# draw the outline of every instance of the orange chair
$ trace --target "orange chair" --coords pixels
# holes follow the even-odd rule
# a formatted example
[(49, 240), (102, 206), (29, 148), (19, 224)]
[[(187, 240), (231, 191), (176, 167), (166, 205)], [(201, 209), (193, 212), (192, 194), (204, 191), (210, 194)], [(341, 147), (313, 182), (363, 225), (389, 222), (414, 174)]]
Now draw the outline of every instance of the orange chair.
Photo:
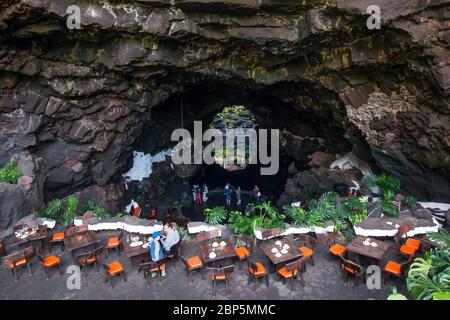
[(32, 272), (30, 264), (30, 259), (35, 250), (32, 248), (34, 247), (30, 246), (18, 252), (13, 253), (9, 255), (4, 258), (7, 263), (8, 268), (11, 270), (13, 276), (15, 281), (18, 281), (17, 272), (16, 268), (26, 266), (29, 272), (30, 277), (32, 274)]
[[(239, 246), (235, 248), (236, 257), (241, 261), (242, 261), (248, 258), (251, 254), (253, 247), (253, 243), (251, 239), (251, 238), (244, 234), (242, 234), (239, 238), (239, 240), (244, 244), (241, 246)], [(241, 269), (241, 264), (239, 264), (239, 269)]]
[(401, 245), (399, 250), (400, 250), (401, 253), (408, 256), (414, 256), (415, 253), (420, 249), (421, 245), (421, 241), (417, 239), (409, 238), (408, 238), (405, 243), (406, 244)]
[(43, 253), (42, 247), (38, 247), (36, 250), (36, 255), (43, 266), (48, 280), (50, 279), (50, 269), (56, 267), (61, 275), (63, 274), (63, 270), (61, 268), (61, 257), (59, 256), (52, 255), (45, 257)]
[(88, 251), (79, 253), (76, 257), (80, 266), (80, 267), (83, 271), (84, 276), (86, 279), (87, 275), (87, 266), (94, 265), (95, 265), (98, 273), (99, 269), (99, 262), (101, 253), (104, 251), (104, 246), (100, 245), (100, 241), (96, 243), (96, 248), (93, 250)]
[(144, 278), (148, 280), (147, 281), (148, 286), (152, 285), (151, 284), (151, 277), (150, 273), (157, 273), (158, 278), (158, 282), (161, 282), (161, 271), (162, 271), (166, 269), (165, 259), (161, 259), (161, 260), (154, 262), (153, 261), (149, 262), (144, 262), (140, 264), (138, 269), (138, 273), (143, 270), (144, 272)]
[[(409, 256), (409, 258), (403, 262), (399, 262), (390, 260), (387, 262), (383, 268), (384, 273), (388, 275), (389, 276), (394, 276), (401, 279), (403, 278), (408, 265), (412, 262), (413, 258), (413, 256)], [(386, 278), (384, 278), (384, 283), (386, 280)]]
[(299, 240), (304, 241), (303, 247), (302, 245), (298, 250), (305, 256), (309, 258), (307, 259), (310, 260), (312, 265), (314, 266), (313, 255), (314, 255), (314, 251), (318, 244), (318, 241), (314, 238), (308, 235), (301, 235), (295, 238), (294, 241), (295, 241)]
[(249, 283), (254, 280), (254, 285), (253, 290), (256, 290), (256, 288), (258, 284), (258, 279), (261, 278), (265, 278), (266, 280), (266, 286), (269, 287), (269, 278), (268, 273), (264, 266), (263, 267), (262, 263), (257, 262), (257, 263), (251, 261), (247, 259), (249, 275)]
[(122, 265), (119, 261), (114, 261), (107, 264), (103, 264), (103, 266), (106, 272), (105, 277), (105, 284), (109, 279), (111, 290), (113, 287), (113, 279), (114, 277), (122, 275), (125, 282), (127, 281), (124, 267)]
[(341, 262), (340, 266), (342, 270), (344, 270), (346, 277), (350, 276), (350, 275), (354, 277), (354, 284), (353, 288), (355, 289), (358, 283), (357, 280), (358, 278), (362, 277), (363, 281), (365, 281), (365, 272), (364, 268), (360, 265), (350, 260), (347, 260), (341, 256), (340, 255), (341, 261)]
[(60, 248), (62, 252), (64, 249), (64, 244), (65, 232), (63, 231), (59, 231), (54, 233), (53, 233), (49, 241), (50, 249), (49, 251), (52, 252), (53, 246), (55, 244), (60, 244)]
[(180, 254), (179, 256), (185, 264), (188, 278), (189, 278), (189, 285), (193, 284), (192, 283), (192, 271), (198, 270), (199, 269), (203, 279), (205, 277), (204, 276), (202, 272), (203, 264), (202, 260), (198, 256), (194, 256), (189, 258), (187, 258)]
[(229, 283), (229, 279), (230, 275), (234, 272), (234, 265), (218, 268), (207, 268), (207, 271), (209, 275), (212, 280), (213, 286), (213, 296), (216, 296), (216, 285), (217, 281), (224, 281), (226, 285), (227, 294), (229, 295), (230, 294)]
[(298, 273), (300, 276), (301, 282), (303, 287), (304, 286), (304, 282), (302, 274), (302, 270), (307, 259), (307, 257), (305, 256), (293, 262), (287, 264), (283, 267), (278, 270), (278, 274), (282, 277), (284, 283), (284, 281), (288, 278), (291, 282), (292, 286), (292, 290), (295, 290), (295, 287), (294, 280)]
[(336, 243), (330, 247), (329, 250), (330, 253), (335, 256), (342, 256), (347, 252), (347, 248), (344, 246), (338, 243)]
[(121, 240), (123, 236), (123, 231), (121, 231), (118, 237), (112, 237), (108, 239), (106, 247), (106, 255), (108, 258), (110, 250), (116, 250), (117, 254), (120, 255), (120, 250)]

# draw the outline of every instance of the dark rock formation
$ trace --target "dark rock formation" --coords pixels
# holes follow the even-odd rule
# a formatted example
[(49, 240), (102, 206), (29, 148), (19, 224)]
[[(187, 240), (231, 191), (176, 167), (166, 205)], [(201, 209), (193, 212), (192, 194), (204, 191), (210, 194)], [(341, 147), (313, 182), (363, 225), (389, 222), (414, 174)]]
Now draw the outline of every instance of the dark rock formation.
[(48, 174), (45, 166), (45, 162), (43, 158), (37, 158), (25, 152), (14, 156), (10, 159), (17, 162), (17, 169), (24, 175), (18, 179), (18, 184), (0, 183), (0, 229), (6, 229), (13, 223), (42, 207), (44, 203), (44, 183)]
[[(171, 130), (180, 127), (180, 100), (184, 102), (186, 127), (195, 119), (200, 119), (228, 104), (239, 102), (248, 104), (262, 125), (267, 124), (283, 129), (286, 152), (306, 162), (307, 155), (317, 151), (341, 153), (353, 150), (357, 154), (372, 155), (380, 168), (399, 177), (405, 189), (422, 198), (446, 201), (450, 198), (450, 143), (449, 126), (450, 61), (449, 2), (444, 0), (422, 1), (377, 1), (381, 8), (382, 20), (381, 30), (367, 30), (366, 9), (373, 1), (359, 0), (309, 1), (279, 0), (189, 0), (103, 1), (3, 0), (0, 6), (0, 164), (4, 164), (11, 156), (25, 150), (45, 159), (49, 172), (45, 187), (47, 198), (62, 197), (85, 188), (97, 188), (120, 182), (117, 177), (129, 167), (133, 146), (139, 145), (153, 151), (168, 144)], [(68, 30), (66, 26), (67, 6), (77, 4), (81, 9), (81, 30)]]

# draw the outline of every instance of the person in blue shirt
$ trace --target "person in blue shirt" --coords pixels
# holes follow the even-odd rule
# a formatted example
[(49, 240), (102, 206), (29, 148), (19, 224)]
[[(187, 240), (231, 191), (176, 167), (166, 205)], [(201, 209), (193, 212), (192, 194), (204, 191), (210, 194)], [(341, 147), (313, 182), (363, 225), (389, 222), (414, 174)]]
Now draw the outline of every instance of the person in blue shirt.
[(226, 201), (227, 206), (230, 206), (231, 204), (231, 200), (232, 194), (233, 192), (231, 187), (229, 183), (228, 182), (225, 186), (224, 190), (224, 194)]
[[(161, 238), (161, 232), (157, 231), (159, 232), (154, 232), (151, 237), (150, 250), (150, 256), (152, 261), (155, 262), (160, 260), (164, 258), (163, 252), (163, 248), (160, 242)], [(166, 269), (162, 269), (161, 271), (161, 275), (164, 276), (166, 275), (165, 270)], [(154, 271), (151, 275), (153, 278), (157, 275)]]

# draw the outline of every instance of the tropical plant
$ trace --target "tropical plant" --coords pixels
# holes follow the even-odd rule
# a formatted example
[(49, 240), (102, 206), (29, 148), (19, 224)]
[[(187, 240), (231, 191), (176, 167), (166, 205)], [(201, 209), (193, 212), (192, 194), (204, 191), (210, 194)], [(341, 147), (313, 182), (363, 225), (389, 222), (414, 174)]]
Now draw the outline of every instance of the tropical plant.
[(17, 168), (17, 163), (14, 161), (8, 162), (5, 166), (0, 168), (0, 183), (4, 182), (5, 183), (13, 184), (17, 184), (18, 180), (22, 175), (22, 174)]
[(405, 201), (405, 202), (407, 206), (407, 207), (411, 208), (415, 208), (417, 204), (417, 201), (415, 197), (411, 196), (406, 196)]
[(432, 249), (421, 257), (415, 259), (411, 265), (408, 273), (407, 282), (407, 287), (414, 299), (424, 300), (439, 299), (448, 297), (450, 290), (450, 254), (448, 250), (448, 232), (447, 234), (441, 232), (437, 233), (433, 233), (429, 235), (430, 239), (441, 239), (440, 247)]
[(238, 234), (236, 235), (246, 234), (251, 236), (254, 232), (253, 227), (253, 220), (250, 216), (245, 215), (238, 211), (232, 211), (229, 216), (228, 223), (228, 225), (233, 233)]
[(450, 233), (448, 232), (444, 229), (440, 229), (438, 232), (434, 232), (429, 234), (428, 236), (430, 239), (432, 241), (436, 243), (441, 247), (448, 248), (446, 249), (450, 248)]
[(63, 201), (60, 199), (54, 199), (48, 204), (47, 208), (38, 210), (38, 215), (41, 217), (52, 219), (58, 221), (60, 220), (60, 213), (62, 212), (63, 206)]
[(318, 200), (312, 200), (309, 204), (309, 210), (314, 212), (314, 214), (318, 216), (318, 218), (324, 221), (328, 220), (332, 220), (335, 215), (337, 208), (337, 204), (339, 199), (339, 195), (335, 192), (325, 192), (320, 196)]
[(173, 207), (177, 209), (177, 211), (181, 212), (183, 207), (183, 203), (182, 205), (181, 201), (178, 200), (174, 202)]
[(90, 200), (83, 205), (83, 206), (81, 210), (84, 213), (88, 211), (92, 211), (94, 217), (101, 219), (107, 219), (111, 218), (111, 215), (110, 214), (106, 212), (106, 210), (95, 203), (94, 201)]
[(325, 226), (324, 222), (322, 218), (317, 211), (311, 210), (306, 210), (302, 208), (298, 207), (294, 207), (291, 205), (287, 205), (283, 207), (285, 214), (291, 218), (293, 225), (298, 226), (303, 226), (305, 225), (309, 227), (318, 226), (324, 227)]
[(76, 214), (77, 209), (78, 205), (78, 198), (72, 195), (68, 197), (65, 208), (64, 208), (62, 221), (65, 226), (68, 226), (73, 220)]
[(204, 209), (205, 221), (207, 223), (215, 225), (215, 224), (219, 224), (226, 220), (228, 215), (228, 214), (227, 210), (223, 207), (217, 206), (216, 207)]
[(253, 210), (259, 212), (259, 215), (253, 218), (253, 223), (254, 227), (258, 227), (267, 229), (276, 228), (284, 229), (285, 225), (284, 221), (285, 217), (284, 215), (279, 213), (276, 207), (273, 206), (270, 201), (266, 201), (259, 204), (253, 204), (249, 205), (250, 210)]
[(380, 194), (379, 204), (383, 209), (388, 216), (397, 217), (400, 215), (399, 209), (392, 205), (392, 201), (394, 200), (395, 194), (401, 187), (400, 181), (397, 177), (390, 175), (385, 174), (387, 173), (383, 173), (374, 177), (365, 177), (363, 180), (363, 184), (369, 187), (377, 186), (379, 188)]

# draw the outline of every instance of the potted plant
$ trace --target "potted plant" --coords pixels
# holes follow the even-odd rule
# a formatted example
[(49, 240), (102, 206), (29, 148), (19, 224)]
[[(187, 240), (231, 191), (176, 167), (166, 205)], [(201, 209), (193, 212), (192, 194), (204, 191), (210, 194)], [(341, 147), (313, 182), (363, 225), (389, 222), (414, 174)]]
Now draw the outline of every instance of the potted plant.
[(228, 213), (226, 209), (224, 207), (216, 206), (216, 207), (204, 209), (205, 221), (206, 223), (215, 225), (223, 222), (227, 219)]

